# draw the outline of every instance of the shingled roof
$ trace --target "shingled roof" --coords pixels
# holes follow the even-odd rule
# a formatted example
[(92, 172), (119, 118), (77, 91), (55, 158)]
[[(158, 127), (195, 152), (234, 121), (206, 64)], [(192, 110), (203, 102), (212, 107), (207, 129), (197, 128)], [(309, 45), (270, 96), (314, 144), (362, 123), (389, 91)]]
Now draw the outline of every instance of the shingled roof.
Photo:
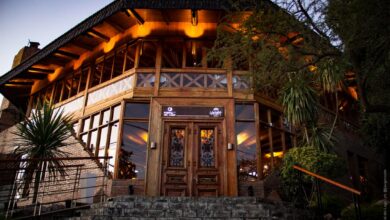
[(120, 0), (116, 0), (92, 15), (53, 41), (37, 53), (3, 75), (0, 79), (0, 85), (2, 85), (12, 78), (26, 70), (34, 64), (55, 51), (59, 48), (72, 40), (72, 39), (88, 30), (101, 22), (110, 16), (122, 10), (129, 8), (136, 8), (143, 9), (141, 8), (156, 9), (197, 9), (220, 10), (225, 9), (229, 7), (229, 0), (171, 0)]

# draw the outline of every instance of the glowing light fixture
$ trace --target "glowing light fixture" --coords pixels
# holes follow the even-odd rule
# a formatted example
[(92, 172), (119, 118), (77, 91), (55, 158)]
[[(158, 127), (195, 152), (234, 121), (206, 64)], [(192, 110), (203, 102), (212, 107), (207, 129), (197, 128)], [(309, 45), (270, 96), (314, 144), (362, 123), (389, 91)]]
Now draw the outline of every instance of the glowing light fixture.
[(197, 26), (198, 22), (198, 11), (193, 9), (191, 11), (191, 22), (193, 26)]
[[(273, 157), (277, 157), (282, 158), (284, 153), (282, 152), (284, 151), (281, 151), (277, 152), (273, 152)], [(266, 158), (271, 158), (271, 153), (268, 153), (266, 154), (265, 155)]]

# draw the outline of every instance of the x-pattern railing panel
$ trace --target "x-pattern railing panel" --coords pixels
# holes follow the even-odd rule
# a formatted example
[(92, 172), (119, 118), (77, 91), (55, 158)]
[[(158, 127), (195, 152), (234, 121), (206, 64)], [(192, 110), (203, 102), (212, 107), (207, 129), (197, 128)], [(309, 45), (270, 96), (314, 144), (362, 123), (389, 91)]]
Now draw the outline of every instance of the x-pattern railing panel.
[(235, 75), (233, 77), (233, 88), (236, 89), (249, 89), (250, 87), (250, 83), (247, 81), (249, 81), (247, 77), (243, 76)]
[(147, 88), (154, 87), (155, 80), (155, 76), (154, 73), (138, 73), (137, 76), (137, 87), (142, 87)]
[(218, 88), (223, 89), (227, 88), (227, 79), (225, 74), (216, 74), (196, 73), (162, 73), (160, 81), (160, 87), (167, 88)]

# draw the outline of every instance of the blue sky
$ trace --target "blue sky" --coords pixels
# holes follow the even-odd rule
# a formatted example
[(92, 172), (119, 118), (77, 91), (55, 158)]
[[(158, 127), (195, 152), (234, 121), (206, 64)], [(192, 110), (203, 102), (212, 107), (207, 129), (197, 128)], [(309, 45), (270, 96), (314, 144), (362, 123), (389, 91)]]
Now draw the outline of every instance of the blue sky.
[(55, 39), (91, 15), (111, 2), (113, 0), (0, 0), (0, 28), (1, 32), (0, 37), (0, 75), (2, 75), (11, 69), (14, 56), (21, 48), (27, 45), (29, 41), (36, 41), (40, 43), (40, 48), (42, 48)]

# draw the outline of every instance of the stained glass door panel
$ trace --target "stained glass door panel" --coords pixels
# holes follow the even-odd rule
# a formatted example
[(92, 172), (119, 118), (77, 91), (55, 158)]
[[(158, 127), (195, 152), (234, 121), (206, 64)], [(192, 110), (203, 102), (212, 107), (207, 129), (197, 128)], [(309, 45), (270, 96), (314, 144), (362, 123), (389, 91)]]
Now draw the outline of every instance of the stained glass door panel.
[(194, 155), (194, 169), (192, 174), (194, 179), (193, 192), (193, 196), (217, 196), (221, 194), (221, 178), (222, 174), (218, 165), (218, 160), (221, 153), (222, 148), (221, 137), (222, 135), (220, 123), (194, 123), (194, 136), (197, 140), (194, 143), (193, 149)]
[(191, 124), (189, 123), (183, 123), (169, 122), (164, 124), (164, 139), (163, 156), (162, 167), (163, 165), (162, 174), (162, 190), (161, 194), (167, 196), (190, 196), (190, 187), (189, 180), (191, 175), (188, 157), (190, 146), (190, 142), (191, 134), (189, 133)]

